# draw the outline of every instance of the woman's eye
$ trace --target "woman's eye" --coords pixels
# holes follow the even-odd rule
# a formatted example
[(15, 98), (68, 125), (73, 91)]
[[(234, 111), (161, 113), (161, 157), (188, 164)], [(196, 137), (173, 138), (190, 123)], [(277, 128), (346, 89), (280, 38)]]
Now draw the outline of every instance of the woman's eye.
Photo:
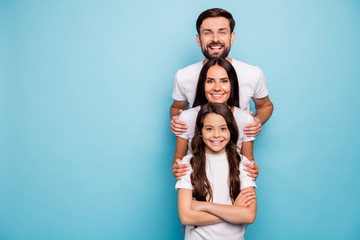
[(224, 127), (220, 129), (223, 131), (227, 131), (227, 129), (228, 128)]
[(214, 80), (207, 80), (206, 83), (210, 83), (209, 84), (214, 82), (212, 81)]
[(226, 79), (227, 80), (222, 80), (222, 83), (228, 83), (230, 81)]
[(205, 128), (206, 131), (211, 131), (213, 129), (211, 128)]

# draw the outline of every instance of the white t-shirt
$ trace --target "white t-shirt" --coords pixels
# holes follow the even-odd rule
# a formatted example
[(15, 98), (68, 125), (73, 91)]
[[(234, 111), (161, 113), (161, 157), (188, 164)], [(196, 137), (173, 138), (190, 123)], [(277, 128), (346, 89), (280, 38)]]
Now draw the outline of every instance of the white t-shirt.
[[(188, 140), (188, 153), (191, 153), (191, 144), (195, 131), (196, 120), (198, 113), (200, 109), (200, 106), (196, 106), (198, 107), (191, 108), (182, 112), (179, 117), (179, 120), (185, 122), (188, 128), (186, 132), (182, 134), (177, 136)], [(234, 107), (234, 111), (233, 114), (237, 124), (239, 133), (239, 136), (237, 144), (239, 152), (240, 152), (242, 146), (242, 142), (254, 141), (255, 137), (249, 137), (244, 134), (243, 130), (246, 125), (253, 122), (253, 118), (247, 111)]]
[[(250, 98), (265, 98), (268, 94), (264, 75), (262, 71), (259, 67), (250, 65), (236, 60), (232, 58), (232, 64), (236, 71), (237, 76), (239, 84), (240, 108), (244, 110), (249, 111), (250, 109), (249, 105)], [(201, 61), (179, 70), (177, 72), (174, 79), (174, 87), (172, 95), (173, 99), (179, 101), (189, 101), (189, 108), (191, 108), (195, 99), (197, 85), (200, 72), (203, 66), (203, 61)]]
[[(217, 155), (206, 154), (206, 174), (211, 186), (213, 194), (213, 202), (220, 204), (232, 205), (232, 204), (229, 192), (228, 178), (229, 170), (226, 153)], [(240, 240), (244, 239), (245, 232), (245, 228), (244, 224), (234, 224), (227, 222), (224, 222), (215, 224), (203, 226), (199, 226), (193, 230), (193, 226), (186, 226), (185, 231), (185, 240), (206, 239), (229, 239)], [(244, 170), (245, 164), (250, 162), (245, 156), (241, 156), (240, 169), (240, 190), (249, 187), (257, 187), (251, 177), (247, 176), (247, 172)], [(183, 164), (187, 164), (191, 167), (184, 177), (180, 180), (176, 182), (175, 189), (177, 190), (182, 188), (193, 190), (190, 177), (192, 170), (190, 163), (192, 155), (190, 154), (184, 157), (182, 161)]]

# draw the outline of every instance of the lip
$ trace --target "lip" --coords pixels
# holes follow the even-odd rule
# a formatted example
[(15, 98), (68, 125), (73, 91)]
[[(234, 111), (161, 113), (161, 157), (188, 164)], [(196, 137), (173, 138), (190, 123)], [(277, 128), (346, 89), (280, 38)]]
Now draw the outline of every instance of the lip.
[(218, 100), (222, 98), (225, 94), (226, 93), (218, 94), (213, 94), (211, 93), (210, 95), (213, 99)]
[(214, 146), (221, 146), (223, 144), (224, 140), (210, 140), (210, 143)]
[(225, 47), (221, 44), (214, 44), (212, 45), (208, 45), (208, 49), (215, 52), (219, 52)]

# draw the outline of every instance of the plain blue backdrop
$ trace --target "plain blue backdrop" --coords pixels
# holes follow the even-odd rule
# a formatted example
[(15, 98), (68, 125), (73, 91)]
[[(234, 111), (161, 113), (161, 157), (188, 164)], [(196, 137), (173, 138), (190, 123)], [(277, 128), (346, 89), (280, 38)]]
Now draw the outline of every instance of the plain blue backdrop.
[(262, 171), (258, 179), (258, 212), (256, 222), (247, 228), (246, 239), (301, 240), (305, 239), (350, 240), (360, 239), (360, 190), (359, 185), (360, 149), (359, 131), (360, 47), (360, 2), (355, 0), (284, 1), (216, 1), (212, 0), (152, 1), (4, 1), (0, 2), (0, 176), (0, 240), (42, 239), (182, 239), (181, 227), (177, 212), (177, 198), (171, 168), (175, 139), (169, 128), (169, 112), (174, 75), (177, 70), (204, 58), (195, 41), (195, 20), (202, 11), (214, 7), (221, 7), (231, 11), (236, 21), (236, 37), (230, 56), (262, 68), (266, 76), (268, 89), (275, 108), (273, 115), (255, 142), (255, 158)]

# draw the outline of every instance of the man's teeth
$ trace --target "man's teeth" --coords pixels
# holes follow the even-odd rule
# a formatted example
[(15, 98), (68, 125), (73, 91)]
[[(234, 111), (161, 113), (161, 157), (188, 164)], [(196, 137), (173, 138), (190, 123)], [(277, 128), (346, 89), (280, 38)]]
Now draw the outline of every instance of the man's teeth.
[(209, 47), (212, 49), (221, 49), (221, 46), (212, 46), (214, 47)]

